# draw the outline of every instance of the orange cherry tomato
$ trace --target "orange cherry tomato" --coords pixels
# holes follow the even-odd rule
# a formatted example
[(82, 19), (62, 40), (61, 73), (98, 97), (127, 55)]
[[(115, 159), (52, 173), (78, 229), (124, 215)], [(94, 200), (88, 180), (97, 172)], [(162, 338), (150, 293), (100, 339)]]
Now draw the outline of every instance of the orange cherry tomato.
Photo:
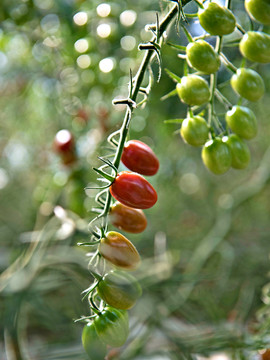
[(110, 213), (110, 220), (114, 226), (127, 232), (134, 233), (140, 233), (144, 231), (147, 225), (147, 220), (145, 215), (142, 210), (138, 209), (131, 208), (124, 205), (117, 201), (111, 208)]

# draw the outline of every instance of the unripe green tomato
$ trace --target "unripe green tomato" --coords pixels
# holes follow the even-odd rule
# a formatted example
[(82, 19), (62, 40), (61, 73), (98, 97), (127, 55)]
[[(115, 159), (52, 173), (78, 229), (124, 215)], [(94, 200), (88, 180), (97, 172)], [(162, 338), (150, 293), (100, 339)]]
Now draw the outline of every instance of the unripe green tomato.
[(245, 0), (245, 6), (247, 11), (252, 18), (256, 21), (261, 23), (265, 25), (270, 25), (270, 4), (269, 0)]
[(85, 325), (83, 329), (82, 336), (82, 343), (85, 350), (88, 356), (88, 360), (95, 360), (100, 359), (98, 360), (104, 359), (107, 353), (107, 348), (105, 344), (101, 341), (97, 334), (95, 327), (93, 323), (88, 323), (90, 324)]
[(199, 76), (195, 75), (187, 75), (182, 78), (180, 83), (178, 83), (176, 87), (178, 95), (182, 102), (192, 106), (195, 105), (201, 105), (208, 102), (210, 98), (210, 92), (208, 84), (206, 80)]
[(242, 138), (249, 140), (255, 137), (258, 131), (257, 122), (255, 115), (249, 108), (242, 106), (233, 106), (233, 108), (226, 113), (226, 121), (231, 130), (235, 133)]
[(189, 43), (186, 49), (187, 60), (190, 66), (191, 66), (197, 70), (207, 74), (215, 73), (219, 69), (220, 65), (220, 59), (218, 55), (210, 44), (203, 40), (197, 40), (197, 41)]
[(136, 278), (126, 272), (120, 271), (115, 270), (105, 275), (98, 285), (97, 290), (100, 297), (109, 305), (115, 308), (125, 310), (132, 308), (137, 300), (141, 296), (142, 292), (141, 287)]
[(250, 153), (249, 149), (247, 145), (239, 136), (235, 134), (231, 134), (231, 135), (224, 137), (223, 140), (229, 147), (231, 152), (232, 158), (232, 162), (231, 166), (236, 169), (243, 169), (247, 167), (249, 163), (250, 159)]
[(236, 24), (236, 20), (232, 12), (228, 9), (213, 2), (212, 2), (204, 9), (199, 9), (198, 16), (200, 24), (209, 34), (213, 35), (217, 35), (221, 36), (229, 34), (233, 32), (235, 28)]
[(251, 69), (243, 68), (238, 68), (236, 74), (232, 75), (231, 81), (231, 85), (235, 92), (246, 99), (254, 102), (259, 100), (264, 94), (265, 88), (263, 80), (259, 74), (255, 71)]
[(257, 31), (248, 31), (243, 37), (240, 42), (239, 47), (242, 55), (251, 61), (262, 63), (270, 63), (270, 36), (265, 33)]
[(113, 347), (118, 347), (122, 346), (126, 342), (129, 332), (129, 324), (128, 315), (125, 310), (118, 310), (112, 307), (107, 307), (94, 319), (93, 323), (97, 333), (100, 339), (103, 343)]
[(208, 169), (215, 174), (218, 175), (224, 174), (226, 172), (230, 169), (232, 160), (231, 152), (229, 146), (218, 137), (213, 140), (209, 140), (204, 146), (202, 150), (202, 158), (203, 162)]
[(193, 116), (195, 117), (190, 117), (185, 119), (182, 124), (180, 132), (182, 137), (185, 142), (191, 145), (196, 146), (200, 146), (205, 144), (205, 143), (208, 139), (209, 129), (207, 124), (204, 118), (200, 116)]

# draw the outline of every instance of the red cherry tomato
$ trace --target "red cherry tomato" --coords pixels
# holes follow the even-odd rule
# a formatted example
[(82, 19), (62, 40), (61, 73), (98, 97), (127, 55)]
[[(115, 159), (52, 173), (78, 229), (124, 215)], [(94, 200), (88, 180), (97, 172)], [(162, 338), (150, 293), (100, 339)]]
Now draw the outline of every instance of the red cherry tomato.
[(140, 233), (145, 230), (147, 224), (147, 220), (145, 215), (142, 210), (138, 209), (131, 208), (124, 205), (117, 201), (111, 208), (110, 213), (110, 219), (113, 225), (120, 229), (121, 229), (127, 232), (134, 233)]
[(128, 171), (123, 171), (118, 174), (110, 187), (110, 192), (113, 197), (124, 205), (134, 208), (141, 209), (146, 209), (152, 207), (156, 203), (157, 199), (157, 194), (155, 190), (149, 182), (142, 176), (136, 173)]
[(63, 154), (74, 150), (74, 146), (75, 146), (73, 135), (71, 134), (69, 130), (64, 129), (59, 131), (58, 131), (55, 137), (54, 142), (54, 147), (56, 152)]
[(159, 161), (155, 154), (149, 146), (142, 142), (137, 140), (131, 140), (126, 143), (122, 155), (121, 160), (126, 167), (132, 171), (136, 172), (140, 174), (148, 176), (155, 175), (159, 168)]

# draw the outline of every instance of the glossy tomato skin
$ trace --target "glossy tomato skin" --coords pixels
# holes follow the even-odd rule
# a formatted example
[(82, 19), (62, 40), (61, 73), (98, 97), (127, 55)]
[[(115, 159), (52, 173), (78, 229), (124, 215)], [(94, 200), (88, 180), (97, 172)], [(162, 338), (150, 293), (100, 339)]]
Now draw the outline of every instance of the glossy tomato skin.
[(257, 122), (255, 115), (249, 108), (242, 106), (233, 106), (233, 108), (226, 113), (226, 121), (231, 130), (235, 133), (242, 138), (249, 140), (250, 139), (254, 138), (257, 134), (258, 129)]
[(249, 149), (247, 145), (239, 136), (235, 134), (231, 134), (231, 135), (224, 137), (223, 140), (229, 147), (231, 152), (232, 158), (232, 162), (231, 166), (236, 169), (243, 169), (247, 167), (250, 161), (250, 153)]
[(110, 187), (110, 191), (112, 196), (124, 205), (132, 208), (143, 209), (151, 208), (155, 204), (157, 200), (157, 194), (155, 190), (149, 182), (142, 176), (136, 173), (128, 171), (122, 171), (116, 176), (115, 180)]
[(270, 4), (269, 0), (245, 0), (245, 7), (252, 19), (265, 25), (270, 25)]
[(112, 224), (116, 227), (127, 232), (132, 233), (140, 233), (144, 231), (147, 226), (147, 220), (145, 215), (142, 210), (128, 207), (124, 205), (117, 201), (110, 209), (110, 219)]
[(97, 333), (101, 341), (105, 344), (114, 347), (118, 347), (122, 346), (126, 342), (129, 332), (129, 324), (128, 315), (125, 310), (119, 310), (112, 307), (107, 307), (94, 319), (93, 323)]
[(226, 8), (215, 3), (211, 2), (205, 9), (199, 9), (198, 15), (200, 24), (209, 34), (213, 35), (217, 35), (221, 36), (230, 34), (234, 31), (236, 24), (236, 20), (232, 12)]
[(114, 270), (105, 275), (98, 285), (97, 290), (100, 297), (109, 305), (115, 308), (125, 310), (132, 308), (135, 304), (137, 300), (142, 294), (142, 290), (140, 285), (136, 279), (131, 275), (127, 273), (122, 271)]
[(259, 74), (255, 71), (251, 69), (243, 68), (239, 68), (236, 73), (232, 76), (231, 81), (231, 85), (235, 92), (246, 99), (254, 102), (259, 100), (264, 94), (265, 88), (263, 80)]
[(232, 158), (230, 149), (228, 145), (224, 142), (218, 137), (213, 140), (208, 141), (203, 148), (202, 153), (202, 159), (206, 167), (212, 172), (217, 175), (223, 174), (229, 170), (231, 166)]
[(248, 31), (243, 37), (240, 42), (239, 47), (242, 55), (251, 61), (262, 63), (270, 63), (270, 36), (265, 33), (257, 31)]
[(89, 360), (91, 360), (104, 359), (107, 353), (107, 349), (106, 345), (102, 342), (97, 334), (95, 327), (93, 323), (88, 323), (90, 324), (85, 325), (83, 329), (82, 336), (82, 343)]
[(120, 268), (127, 270), (135, 270), (140, 263), (140, 255), (135, 247), (126, 237), (119, 233), (114, 231), (109, 231), (105, 237), (101, 239), (99, 246), (99, 253), (108, 261), (114, 265)]
[(197, 105), (201, 105), (208, 102), (210, 98), (210, 92), (208, 84), (206, 80), (201, 77), (197, 75), (187, 75), (182, 78), (180, 83), (177, 84), (176, 89), (179, 97), (181, 101), (191, 106)]
[(151, 176), (156, 174), (159, 168), (159, 161), (157, 157), (150, 147), (144, 143), (140, 141), (136, 140), (129, 140), (125, 145), (122, 155), (121, 160), (126, 167), (130, 170), (138, 173), (142, 175)]
[(200, 146), (205, 144), (205, 143), (208, 139), (209, 129), (207, 124), (204, 118), (200, 116), (192, 116), (194, 117), (189, 117), (184, 120), (182, 124), (180, 132), (181, 132), (181, 135), (185, 142), (191, 145), (196, 146)]
[(210, 44), (203, 40), (196, 40), (198, 41), (191, 42), (187, 45), (186, 50), (187, 60), (190, 66), (191, 66), (197, 70), (202, 72), (206, 74), (211, 74), (217, 72), (221, 64), (219, 56), (214, 49)]

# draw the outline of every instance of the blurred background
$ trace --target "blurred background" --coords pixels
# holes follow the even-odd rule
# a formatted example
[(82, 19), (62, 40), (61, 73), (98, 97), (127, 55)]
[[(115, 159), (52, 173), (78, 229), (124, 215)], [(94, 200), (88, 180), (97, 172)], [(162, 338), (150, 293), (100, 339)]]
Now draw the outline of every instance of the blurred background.
[[(112, 98), (128, 96), (129, 69), (135, 73), (144, 54), (138, 51), (139, 43), (148, 41), (153, 35), (144, 26), (155, 22), (157, 10), (164, 15), (171, 4), (152, 0), (101, 1), (95, 0), (2, 0), (0, 6), (0, 241), (0, 333), (0, 360), (87, 359), (81, 344), (82, 323), (73, 321), (89, 313), (87, 301), (82, 301), (81, 293), (93, 281), (87, 269), (90, 249), (78, 247), (76, 243), (89, 240), (87, 224), (95, 216), (91, 212), (96, 192), (83, 189), (91, 184), (96, 184), (96, 175), (91, 167), (100, 165), (98, 156), (106, 154), (106, 137), (120, 127), (124, 114), (122, 106), (112, 107)], [(252, 156), (250, 166), (243, 171), (232, 170), (220, 177), (209, 174), (201, 160), (200, 149), (184, 144), (179, 135), (179, 124), (164, 124), (164, 120), (185, 117), (187, 108), (175, 96), (161, 102), (160, 98), (176, 87), (165, 71), (166, 67), (179, 76), (183, 74), (184, 61), (177, 57), (178, 51), (165, 44), (162, 50), (162, 80), (153, 86), (147, 105), (134, 110), (129, 138), (143, 141), (153, 148), (160, 161), (160, 172), (149, 180), (158, 191), (158, 205), (147, 211), (148, 227), (142, 234), (129, 236), (141, 254), (144, 262), (136, 274), (143, 287), (143, 296), (129, 313), (131, 333), (126, 346), (110, 355), (110, 359), (191, 359), (195, 356), (215, 358), (219, 360), (259, 357), (258, 351), (270, 347), (269, 328), (269, 289), (268, 282), (270, 241), (270, 121), (270, 68), (266, 64), (255, 67), (265, 80), (266, 94), (259, 103), (248, 104), (258, 117), (259, 135), (249, 143)], [(235, 104), (236, 98), (229, 86), (230, 73), (222, 66), (218, 79), (222, 92)], [(62, 129), (61, 137), (71, 135), (72, 157), (62, 156), (55, 139), (56, 134)], [(234, 0), (233, 7), (236, 17), (246, 30), (250, 26), (242, 1)], [(185, 45), (187, 38), (173, 24), (167, 33), (170, 42)], [(238, 47), (224, 47), (225, 53), (236, 67), (242, 63)], [(200, 35), (202, 30), (196, 21), (190, 20), (189, 29), (193, 35)], [(196, 12), (194, 4), (186, 6), (187, 12)], [(153, 63), (153, 72), (157, 78), (157, 63)], [(228, 41), (238, 36), (233, 34)]]

